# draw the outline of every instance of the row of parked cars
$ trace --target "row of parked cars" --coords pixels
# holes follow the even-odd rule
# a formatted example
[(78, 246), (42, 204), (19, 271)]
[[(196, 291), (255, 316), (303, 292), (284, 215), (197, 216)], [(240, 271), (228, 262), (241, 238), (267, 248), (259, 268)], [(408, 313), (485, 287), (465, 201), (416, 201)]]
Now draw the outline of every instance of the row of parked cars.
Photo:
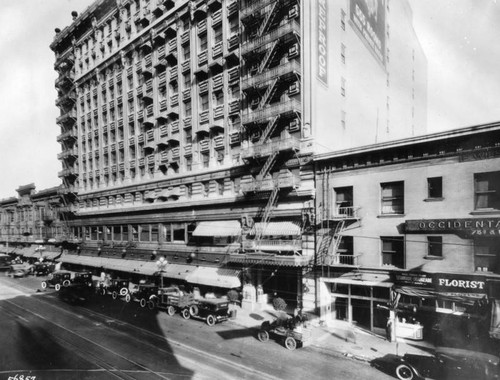
[(95, 294), (103, 296), (110, 295), (114, 300), (122, 299), (126, 302), (138, 302), (141, 307), (153, 310), (162, 310), (171, 316), (178, 313), (185, 319), (195, 318), (204, 320), (208, 325), (212, 326), (229, 318), (229, 302), (225, 299), (195, 298), (193, 294), (176, 286), (166, 287), (160, 287), (155, 284), (145, 284), (133, 285), (128, 279), (111, 279), (107, 281), (100, 281), (95, 285), (91, 272), (75, 272), (63, 270), (50, 273), (47, 279), (41, 283), (42, 289), (54, 288), (58, 292), (61, 299), (73, 303), (83, 303)]

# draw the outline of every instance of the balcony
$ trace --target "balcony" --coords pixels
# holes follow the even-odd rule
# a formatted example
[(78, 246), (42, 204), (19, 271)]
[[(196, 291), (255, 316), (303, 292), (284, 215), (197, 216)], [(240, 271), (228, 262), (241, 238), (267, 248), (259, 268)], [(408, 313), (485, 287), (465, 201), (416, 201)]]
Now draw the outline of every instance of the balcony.
[(302, 240), (300, 239), (284, 240), (286, 239), (261, 239), (259, 240), (244, 240), (242, 244), (242, 248), (246, 250), (263, 251), (291, 251), (296, 252), (302, 250)]
[(257, 179), (253, 179), (249, 181), (242, 182), (240, 186), (242, 193), (252, 193), (268, 191), (272, 191), (276, 187), (282, 189), (291, 188), (295, 188), (299, 186), (300, 182), (300, 178), (296, 177), (290, 171), (282, 173), (280, 172), (277, 179), (271, 178), (266, 178), (262, 180)]
[(242, 80), (242, 89), (246, 89), (250, 87), (260, 88), (264, 86), (270, 82), (274, 79), (278, 77), (283, 77), (292, 73), (296, 74), (300, 74), (301, 67), (299, 61), (290, 61), (282, 65), (281, 65), (257, 75), (247, 77)]
[(334, 266), (358, 266), (358, 259), (360, 255), (338, 254), (334, 254), (334, 255), (327, 258), (328, 263), (325, 265)]
[(300, 146), (300, 141), (293, 137), (289, 137), (289, 138), (281, 140), (274, 141), (267, 143), (255, 145), (247, 148), (243, 148), (241, 152), (241, 158), (246, 159), (256, 157), (263, 157), (270, 156), (272, 153), (277, 152), (293, 150), (299, 150)]
[(280, 115), (292, 114), (301, 113), (301, 101), (294, 99), (283, 102), (279, 102), (271, 104), (264, 108), (255, 111), (247, 109), (243, 111), (242, 116), (242, 124), (255, 123), (263, 123), (272, 117)]
[(271, 42), (281, 38), (293, 32), (297, 37), (300, 36), (300, 23), (295, 20), (291, 20), (276, 29), (263, 36), (259, 38), (255, 38), (243, 43), (241, 47), (242, 54), (248, 54), (257, 48), (261, 48), (265, 45)]

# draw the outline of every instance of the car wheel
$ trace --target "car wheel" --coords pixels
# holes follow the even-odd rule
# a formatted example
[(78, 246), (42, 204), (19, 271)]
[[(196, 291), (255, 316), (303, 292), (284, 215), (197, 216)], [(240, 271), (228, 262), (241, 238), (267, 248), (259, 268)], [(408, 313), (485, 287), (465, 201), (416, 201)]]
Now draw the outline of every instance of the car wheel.
[(125, 299), (125, 300), (128, 304), (131, 300), (131, 296), (130, 294), (126, 294)]
[(260, 330), (257, 335), (259, 341), (263, 342), (267, 342), (269, 339), (269, 333), (265, 330)]
[(296, 340), (292, 337), (287, 337), (285, 340), (285, 347), (289, 350), (295, 350), (297, 346), (297, 344)]
[(120, 295), (123, 296), (127, 295), (128, 293), (128, 289), (126, 288), (121, 288), (120, 291)]
[(216, 318), (212, 315), (208, 315), (206, 321), (207, 325), (212, 326), (214, 326), (216, 322)]
[(197, 316), (199, 311), (198, 306), (196, 305), (191, 305), (189, 309), (189, 311), (192, 317), (193, 316)]
[(187, 320), (188, 319), (189, 319), (191, 315), (190, 316), (189, 309), (183, 309), (181, 313), (182, 317)]
[(47, 287), (47, 283), (44, 281), (42, 281), (41, 284), (42, 289), (44, 289), (44, 291)]
[(99, 289), (100, 296), (101, 295), (103, 296), (106, 295), (106, 289), (104, 288), (103, 288)]
[(143, 308), (145, 308), (147, 304), (147, 302), (145, 298), (141, 298), (140, 302), (140, 306)]
[(115, 291), (113, 291), (112, 294), (112, 299), (116, 300), (118, 297), (118, 293)]
[(176, 311), (174, 306), (168, 306), (167, 309), (167, 313), (169, 316), (173, 316), (174, 315)]
[(60, 285), (59, 283), (55, 285), (55, 290), (58, 291), (59, 291), (61, 287), (61, 283)]
[(65, 288), (66, 287), (70, 285), (70, 281), (68, 280), (64, 280), (62, 284)]
[(150, 310), (154, 310), (155, 308), (155, 302), (153, 300), (149, 300), (147, 303), (147, 305)]
[(412, 369), (406, 364), (400, 364), (396, 369), (396, 375), (398, 379), (403, 380), (411, 380), (415, 378), (415, 375)]

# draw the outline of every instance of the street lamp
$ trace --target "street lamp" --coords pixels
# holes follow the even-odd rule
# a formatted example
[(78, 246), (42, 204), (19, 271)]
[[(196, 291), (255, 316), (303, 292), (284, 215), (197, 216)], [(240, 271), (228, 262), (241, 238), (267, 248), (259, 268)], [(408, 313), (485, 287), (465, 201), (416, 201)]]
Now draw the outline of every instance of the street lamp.
[(156, 260), (156, 264), (159, 271), (160, 272), (161, 286), (163, 289), (163, 278), (162, 274), (168, 264), (168, 261), (162, 256), (157, 262)]

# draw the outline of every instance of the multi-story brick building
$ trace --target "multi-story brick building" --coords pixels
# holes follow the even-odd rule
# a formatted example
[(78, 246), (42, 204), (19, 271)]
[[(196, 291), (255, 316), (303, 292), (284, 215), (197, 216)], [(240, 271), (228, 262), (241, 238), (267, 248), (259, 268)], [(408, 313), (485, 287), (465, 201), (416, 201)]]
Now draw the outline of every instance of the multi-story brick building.
[[(500, 279), (499, 238), (500, 234), (499, 173), (500, 124), (494, 123), (346, 150), (318, 156), (316, 161), (317, 179), (317, 235), (318, 284), (317, 295), (322, 317), (326, 320), (347, 320), (373, 330), (385, 329), (389, 311), (386, 306), (391, 302), (391, 289), (402, 295), (400, 303), (423, 323), (429, 334), (432, 326), (444, 314), (468, 321), (481, 317), (471, 312), (470, 306), (482, 297), (492, 295), (488, 290), (488, 281)], [(464, 327), (453, 334), (469, 333)], [(487, 321), (481, 322), (483, 329), (490, 327)]]
[(378, 1), (375, 8), (360, 0), (340, 2), (284, 0), (276, 1), (188, 0), (98, 0), (56, 35), (51, 47), (56, 56), (58, 98), (62, 170), (59, 174), (69, 201), (78, 209), (71, 223), (74, 235), (83, 241), (78, 255), (66, 255), (63, 261), (76, 265), (114, 270), (117, 258), (125, 264), (119, 270), (140, 276), (154, 274), (158, 256), (168, 259), (165, 276), (220, 290), (241, 286), (242, 281), (262, 286), (265, 293), (282, 295), (292, 304), (301, 303), (303, 274), (309, 271), (314, 254), (313, 234), (308, 228), (314, 199), (314, 175), (310, 161), (316, 151), (345, 148), (425, 131), (425, 58), (414, 35), (408, 3)]
[(18, 197), (13, 197), (0, 200), (0, 248), (3, 252), (16, 254), (28, 258), (43, 258), (52, 259), (61, 253), (61, 243), (68, 240), (68, 225), (65, 220), (67, 209), (59, 191), (60, 187), (45, 189), (37, 192), (34, 184), (28, 184), (17, 188)]

